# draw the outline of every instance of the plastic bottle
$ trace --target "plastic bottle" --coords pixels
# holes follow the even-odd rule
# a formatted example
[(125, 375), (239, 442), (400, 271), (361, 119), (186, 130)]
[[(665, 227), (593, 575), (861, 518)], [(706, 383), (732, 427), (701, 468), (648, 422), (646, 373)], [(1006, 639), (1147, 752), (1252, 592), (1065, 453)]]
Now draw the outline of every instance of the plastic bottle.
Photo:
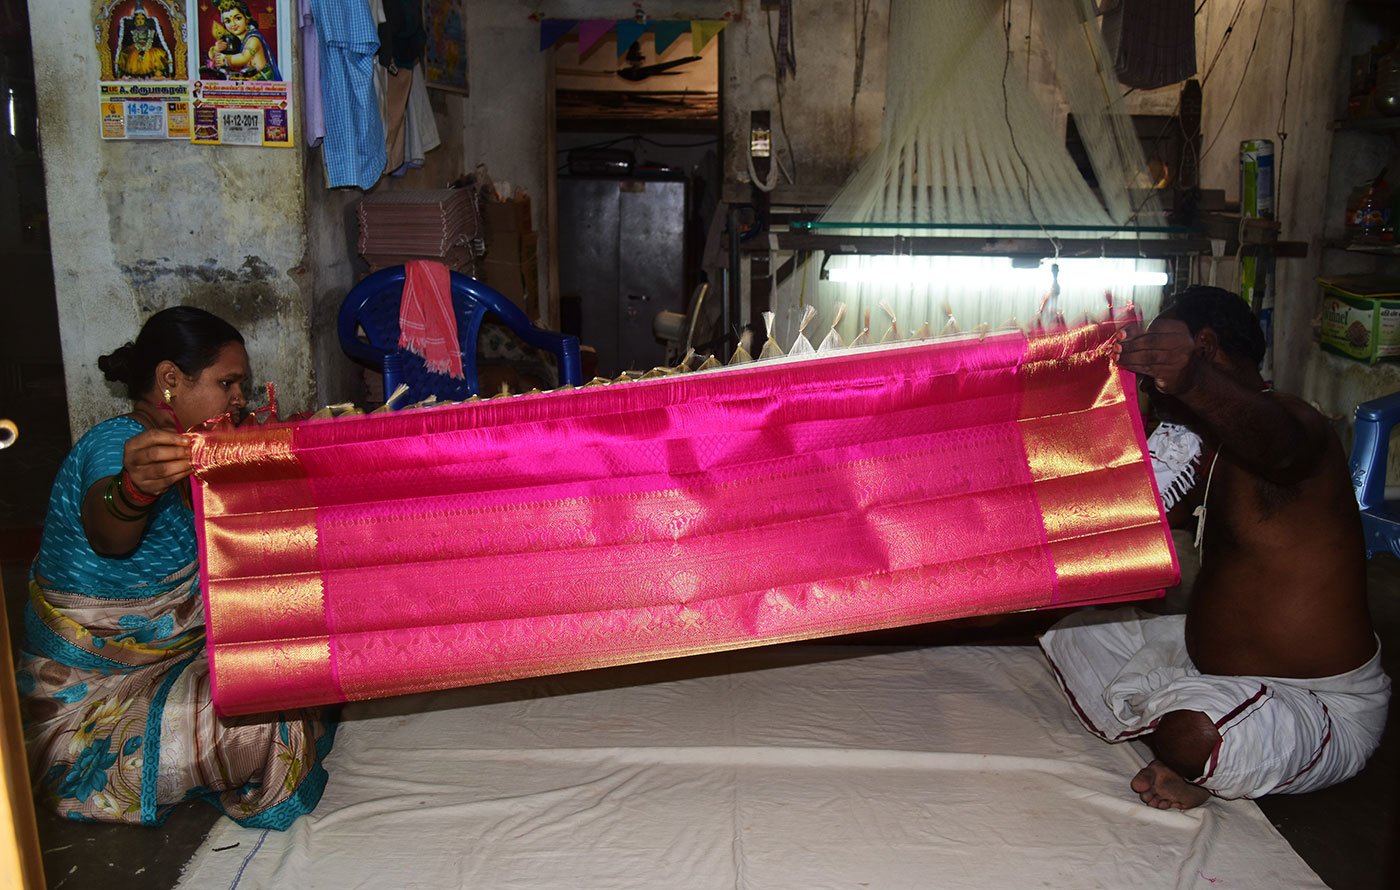
[(1381, 239), (1385, 231), (1389, 229), (1392, 207), (1391, 189), (1385, 178), (1386, 169), (1382, 169), (1375, 179), (1366, 187), (1358, 211), (1360, 236), (1369, 239)]

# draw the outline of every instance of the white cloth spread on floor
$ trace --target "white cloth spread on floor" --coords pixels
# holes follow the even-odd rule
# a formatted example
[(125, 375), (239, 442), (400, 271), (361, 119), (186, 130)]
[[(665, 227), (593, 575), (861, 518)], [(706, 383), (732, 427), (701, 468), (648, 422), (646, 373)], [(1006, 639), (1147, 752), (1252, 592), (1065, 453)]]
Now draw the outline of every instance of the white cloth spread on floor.
[(1107, 745), (1081, 728), (1065, 705), (1045, 660), (1034, 647), (895, 649), (803, 645), (768, 647), (348, 705), (328, 765), (331, 778), (319, 808), (283, 833), (260, 833), (220, 820), (184, 873), (182, 890), (371, 887), (590, 888), (941, 888), (1217, 887), (1320, 890), (1324, 887), (1250, 801), (1215, 801), (1190, 811), (1161, 811), (1143, 805), (1127, 784), (1145, 761), (1137, 745)]
[(1197, 670), (1185, 649), (1185, 615), (1156, 616), (1131, 608), (1071, 614), (1042, 637), (1041, 645), (1056, 670), (1065, 693), (1086, 727), (1110, 742), (1149, 734), (1161, 716), (1178, 709), (1204, 712), (1216, 725), (1223, 739), (1207, 763), (1203, 777), (1184, 777), (1224, 798), (1256, 797), (1272, 793), (1302, 793), (1335, 784), (1359, 772), (1379, 742), (1386, 720), (1390, 681), (1380, 666), (1379, 643), (1375, 656), (1362, 667), (1333, 677), (1312, 679), (1208, 675)]

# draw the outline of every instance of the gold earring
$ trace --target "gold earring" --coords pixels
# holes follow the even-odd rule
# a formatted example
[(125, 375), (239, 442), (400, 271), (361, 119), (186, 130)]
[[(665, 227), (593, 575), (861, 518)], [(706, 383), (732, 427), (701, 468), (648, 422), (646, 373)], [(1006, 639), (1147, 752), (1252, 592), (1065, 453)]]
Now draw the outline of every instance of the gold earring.
[(173, 399), (171, 391), (168, 387), (163, 390), (163, 398), (166, 403), (170, 403)]

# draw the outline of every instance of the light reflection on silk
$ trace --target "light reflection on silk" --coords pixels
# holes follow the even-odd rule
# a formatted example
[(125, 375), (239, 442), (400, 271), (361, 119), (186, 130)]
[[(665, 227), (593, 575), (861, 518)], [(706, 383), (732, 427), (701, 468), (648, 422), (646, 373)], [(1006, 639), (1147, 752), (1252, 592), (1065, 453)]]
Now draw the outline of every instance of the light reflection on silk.
[(1094, 325), (1029, 340), (1019, 333), (911, 345), (485, 402), (201, 434), (195, 439), (196, 503), (216, 706), (227, 715), (375, 697), (999, 612), (1147, 597), (1176, 582), (1177, 568), (1148, 463), (1132, 382), (1111, 362), (1113, 325)]

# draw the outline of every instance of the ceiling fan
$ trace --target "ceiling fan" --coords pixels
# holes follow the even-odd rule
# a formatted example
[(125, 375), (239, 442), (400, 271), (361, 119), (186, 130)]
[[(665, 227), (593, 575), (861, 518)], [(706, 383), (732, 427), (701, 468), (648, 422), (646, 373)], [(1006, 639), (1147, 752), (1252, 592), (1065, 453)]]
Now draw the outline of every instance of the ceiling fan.
[(645, 60), (639, 42), (634, 42), (627, 50), (625, 56), (628, 66), (611, 71), (594, 71), (574, 69), (561, 70), (560, 73), (579, 75), (597, 75), (608, 76), (615, 75), (631, 82), (639, 82), (656, 75), (673, 75), (683, 73), (672, 69), (701, 60), (702, 56), (692, 56), (650, 64), (644, 64)]
[(678, 59), (646, 65), (639, 42), (634, 42), (628, 49), (625, 56), (628, 63), (627, 67), (616, 70), (616, 74), (624, 79), (634, 82), (644, 80), (651, 76), (661, 74), (678, 74), (682, 72), (670, 70), (700, 60), (701, 56), (689, 56)]

